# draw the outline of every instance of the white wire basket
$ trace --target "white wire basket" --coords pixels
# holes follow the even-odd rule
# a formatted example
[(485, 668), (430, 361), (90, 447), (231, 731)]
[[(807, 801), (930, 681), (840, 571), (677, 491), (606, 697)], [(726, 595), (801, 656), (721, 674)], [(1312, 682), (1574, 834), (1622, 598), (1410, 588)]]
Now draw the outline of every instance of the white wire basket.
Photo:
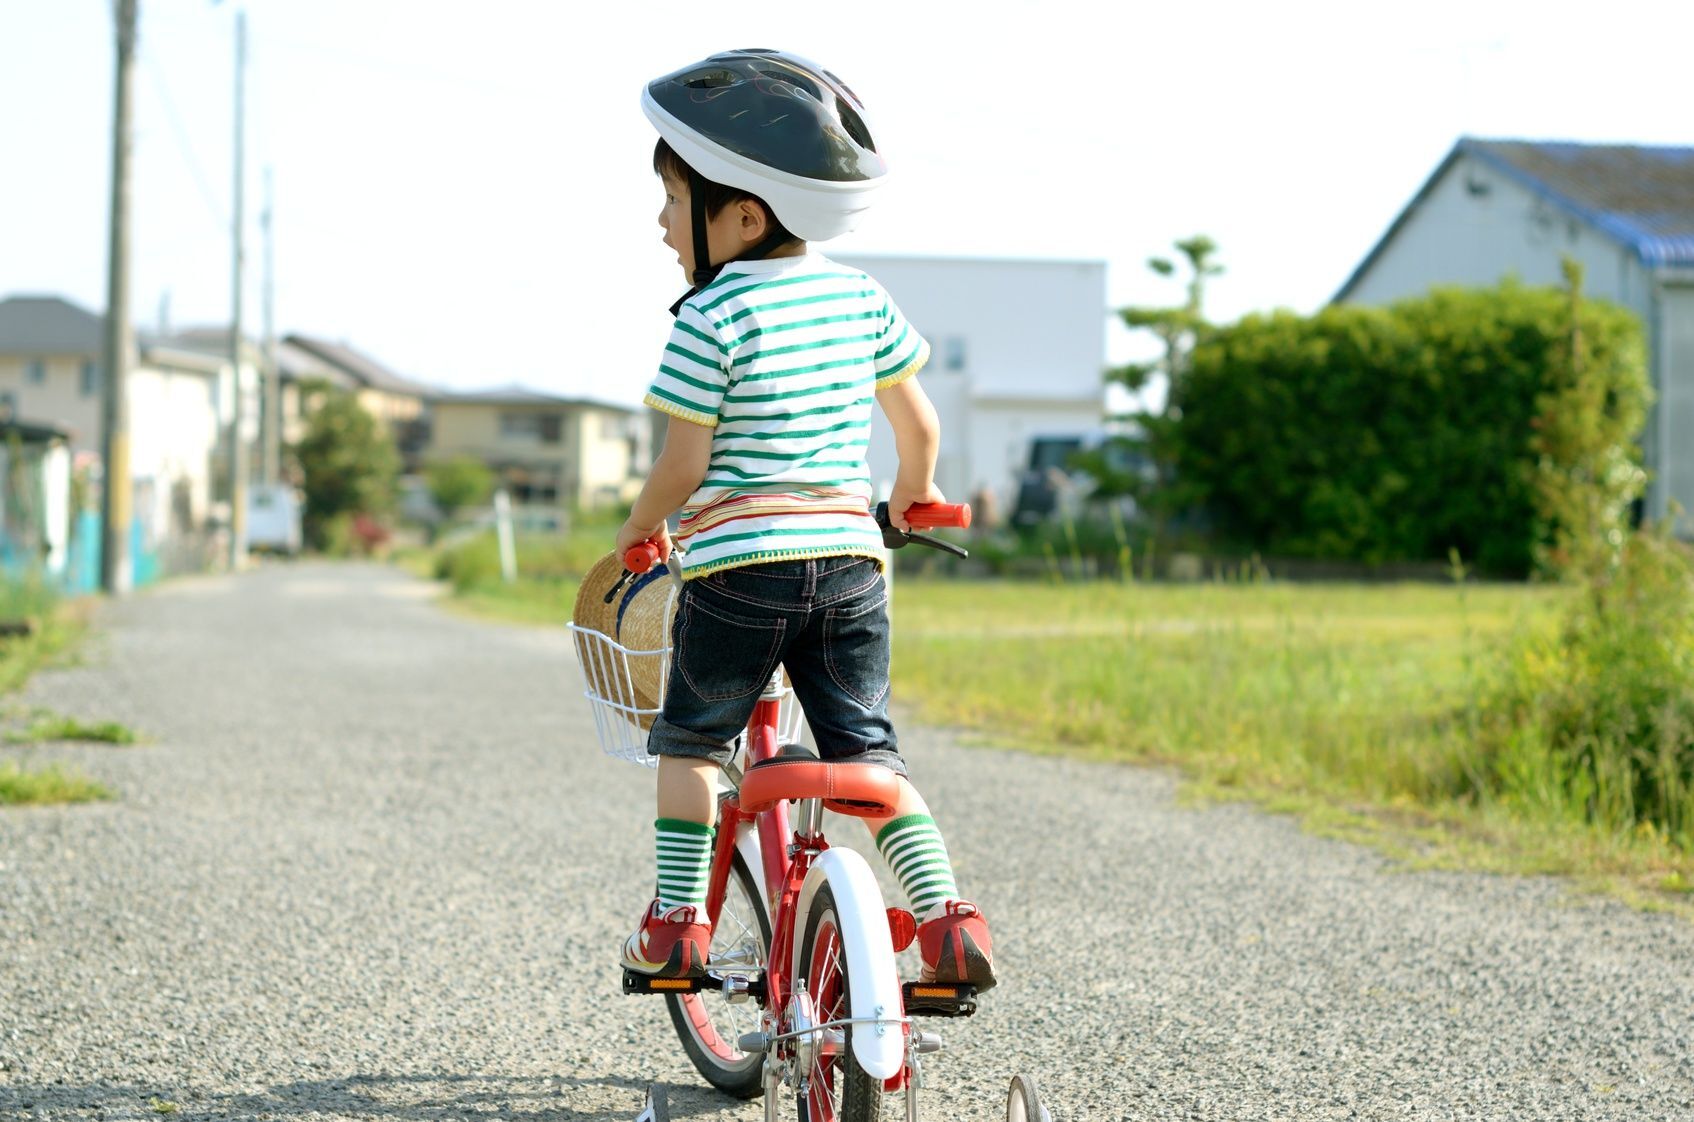
[[(595, 719), (596, 735), (604, 751), (612, 757), (655, 768), (658, 758), (647, 751), (647, 731), (660, 712), (670, 667), (670, 647), (642, 651), (621, 645), (605, 633), (571, 623), (566, 624), (573, 636), (588, 700)], [(803, 713), (785, 678), (779, 693), (778, 737), (781, 743), (799, 742), (802, 735)]]

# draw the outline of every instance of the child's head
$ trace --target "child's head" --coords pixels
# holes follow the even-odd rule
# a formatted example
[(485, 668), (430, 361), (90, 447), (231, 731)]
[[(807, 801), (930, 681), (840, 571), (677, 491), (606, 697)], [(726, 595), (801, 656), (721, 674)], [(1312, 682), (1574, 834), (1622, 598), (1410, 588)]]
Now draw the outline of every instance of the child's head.
[(767, 203), (748, 191), (706, 179), (688, 167), (663, 138), (657, 140), (652, 164), (663, 185), (665, 200), (658, 219), (665, 232), (664, 243), (676, 251), (686, 278), (692, 279), (695, 271), (695, 247), (692, 232), (694, 194), (699, 194), (707, 230), (708, 262), (722, 263), (738, 258), (768, 239), (778, 240), (772, 251), (781, 255), (805, 244), (784, 229)]
[[(813, 63), (779, 51), (743, 50), (718, 54), (648, 83), (643, 95), (643, 110), (663, 138), (654, 162), (660, 176), (688, 188), (687, 222), (667, 226), (667, 243), (677, 247), (695, 284), (704, 283), (725, 260), (707, 237), (728, 214), (736, 238), (745, 233), (741, 218), (759, 214), (770, 221), (761, 240), (740, 246), (725, 242), (733, 257), (761, 257), (796, 239), (819, 242), (849, 231), (868, 204), (868, 196), (886, 174), (886, 166), (874, 143), (863, 105), (840, 79)], [(684, 255), (674, 239), (686, 235), (694, 252)]]

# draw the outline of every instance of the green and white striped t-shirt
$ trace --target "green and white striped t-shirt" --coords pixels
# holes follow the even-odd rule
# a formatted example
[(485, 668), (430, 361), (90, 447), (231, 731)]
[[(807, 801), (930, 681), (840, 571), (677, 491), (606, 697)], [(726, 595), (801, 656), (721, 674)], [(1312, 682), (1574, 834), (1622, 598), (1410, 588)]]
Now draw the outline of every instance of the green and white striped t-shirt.
[(684, 302), (645, 402), (662, 412), (714, 429), (708, 473), (684, 507), (677, 536), (685, 578), (766, 561), (850, 554), (881, 557), (881, 537), (870, 514), (872, 491), (866, 459), (874, 394), (915, 374), (928, 358), (929, 346), (905, 321), (886, 292), (869, 275), (810, 252), (805, 256), (730, 262), (713, 282)]

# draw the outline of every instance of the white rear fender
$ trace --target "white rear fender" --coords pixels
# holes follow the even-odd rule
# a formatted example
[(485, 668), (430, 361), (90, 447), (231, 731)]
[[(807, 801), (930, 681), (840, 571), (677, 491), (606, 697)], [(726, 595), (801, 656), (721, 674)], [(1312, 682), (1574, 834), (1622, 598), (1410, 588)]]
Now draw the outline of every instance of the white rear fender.
[(897, 1019), (904, 1015), (894, 952), (883, 899), (875, 878), (864, 858), (853, 850), (832, 848), (822, 852), (808, 873), (799, 896), (792, 977), (800, 981), (800, 957), (803, 952), (806, 918), (818, 889), (827, 881), (835, 902), (843, 954), (848, 965), (850, 1017), (888, 1019), (886, 1026), (854, 1025), (851, 1037), (854, 1056), (865, 1072), (884, 1081), (898, 1074), (904, 1065), (905, 1034)]

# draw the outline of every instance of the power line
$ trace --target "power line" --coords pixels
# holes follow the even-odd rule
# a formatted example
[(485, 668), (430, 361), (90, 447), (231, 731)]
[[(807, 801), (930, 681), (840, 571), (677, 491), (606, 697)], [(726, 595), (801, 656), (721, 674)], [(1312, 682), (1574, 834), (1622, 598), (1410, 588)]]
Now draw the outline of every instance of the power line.
[(142, 56), (153, 79), (181, 155), (205, 202), (209, 211), (221, 228), (227, 229), (230, 221), (228, 213), (223, 210), (194, 152), (192, 142), (176, 108), (161, 68), (150, 52), (143, 51)]

